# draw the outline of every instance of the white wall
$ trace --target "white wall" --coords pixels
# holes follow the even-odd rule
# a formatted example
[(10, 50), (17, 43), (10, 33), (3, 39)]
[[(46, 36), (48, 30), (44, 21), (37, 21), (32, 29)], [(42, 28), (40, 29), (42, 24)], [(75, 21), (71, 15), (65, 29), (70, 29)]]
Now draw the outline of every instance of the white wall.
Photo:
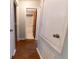
[[(41, 24), (40, 31), (40, 35), (46, 38), (46, 39), (51, 45), (52, 46), (53, 46), (60, 54), (63, 46), (64, 39), (66, 34), (67, 26), (67, 0), (45, 0), (44, 2), (43, 15), (42, 19), (40, 20), (42, 21)], [(55, 34), (57, 34), (61, 37), (60, 38), (56, 38), (52, 36)]]
[[(57, 59), (68, 59), (68, 34), (65, 39), (64, 47), (62, 53), (60, 54), (53, 48), (45, 41), (42, 37), (38, 36), (38, 50), (39, 50), (41, 55), (43, 59), (54, 59), (52, 58)], [(55, 56), (56, 57), (53, 57), (53, 53)]]
[(43, 3), (44, 5), (43, 0), (40, 1), (40, 6), (37, 11), (37, 21), (36, 26), (37, 24), (36, 29), (36, 38), (34, 39), (38, 40), (38, 35), (40, 30), (41, 22), (43, 14)]
[[(57, 10), (57, 11), (58, 14), (58, 11), (61, 11), (62, 12), (62, 11), (61, 11), (62, 9), (60, 8), (61, 6), (58, 5), (57, 4), (55, 5), (55, 3), (61, 3), (62, 6), (64, 6), (64, 5), (62, 5), (63, 3), (61, 1), (66, 1), (66, 2), (64, 2), (64, 4), (67, 2), (67, 0), (44, 0), (44, 1), (47, 1), (46, 3), (47, 3), (46, 5), (42, 6), (47, 9), (42, 9), (42, 13), (41, 13), (40, 19), (41, 20), (39, 24), (41, 25), (40, 25), (38, 30), (40, 31), (37, 33), (37, 37), (36, 38), (38, 40), (38, 49), (42, 57), (43, 57), (43, 59), (67, 59), (68, 58), (68, 55), (67, 54), (69, 54), (67, 53), (69, 51), (67, 50), (68, 48), (67, 48), (68, 47), (67, 44), (68, 44), (68, 41), (67, 41), (68, 40), (68, 37), (67, 37), (68, 35), (66, 35), (67, 31), (65, 31), (66, 33), (65, 34), (66, 37), (64, 38), (65, 40), (63, 46), (65, 47), (63, 48), (62, 53), (59, 54), (58, 51), (54, 47), (51, 47), (51, 45), (45, 39), (47, 38), (43, 38), (43, 37), (39, 36), (41, 27), (44, 25), (44, 26), (47, 24), (41, 22), (44, 22), (46, 19), (48, 23), (49, 21), (52, 21), (52, 22), (50, 22), (51, 26), (48, 27), (54, 28), (56, 26), (53, 24), (53, 22), (56, 19), (56, 20), (59, 20), (59, 19), (55, 18), (57, 16), (58, 18), (61, 18), (59, 14), (63, 14), (59, 12), (59, 14), (55, 15)], [(43, 28), (42, 34), (46, 30), (47, 30), (46, 28)], [(59, 6), (60, 9), (56, 8), (57, 6)], [(63, 17), (64, 19), (67, 20), (67, 17), (65, 19), (64, 16)], [(57, 31), (60, 30), (58, 29), (59, 27), (56, 29)], [(54, 6), (54, 11), (52, 8)], [(53, 30), (52, 31), (50, 31), (51, 34)], [(49, 13), (49, 11), (52, 11)], [(46, 36), (47, 34), (44, 34)], [(49, 36), (50, 38), (53, 39)], [(65, 10), (63, 10), (64, 12)], [(55, 17), (53, 15), (55, 15)], [(54, 27), (52, 27), (53, 25)], [(55, 54), (55, 57), (54, 57)], [(54, 2), (56, 2), (54, 3)], [(68, 6), (66, 5), (66, 6)], [(48, 8), (50, 8), (48, 9)], [(55, 10), (55, 9), (57, 9)], [(50, 18), (50, 17), (52, 17)], [(64, 28), (64, 29), (66, 29)], [(56, 42), (56, 43), (58, 43)], [(45, 2), (44, 2), (45, 3)], [(50, 3), (49, 3), (50, 2)], [(56, 7), (55, 7), (56, 6)], [(64, 7), (65, 8), (65, 7)], [(67, 10), (67, 9), (66, 9)], [(58, 16), (59, 15), (59, 16)], [(63, 19), (62, 19), (63, 20)], [(44, 20), (44, 21), (43, 21)], [(58, 25), (58, 24), (57, 24)], [(63, 29), (63, 28), (62, 28)], [(49, 31), (48, 31), (49, 32)], [(63, 36), (64, 37), (64, 36)], [(54, 57), (54, 58), (53, 57)]]
[(13, 0), (11, 0), (10, 3), (10, 29), (13, 29), (13, 32), (10, 32), (10, 59), (11, 59), (15, 49), (15, 34), (14, 21), (14, 9), (13, 4)]
[(35, 1), (29, 0), (31, 1), (26, 0), (28, 1), (20, 1), (17, 8), (17, 11), (20, 11), (16, 13), (18, 14), (17, 17), (17, 23), (18, 21), (17, 25), (19, 25), (16, 27), (19, 27), (17, 31), (19, 31), (17, 36), (19, 37), (17, 38), (26, 38), (26, 29), (25, 31), (26, 24), (25, 23), (27, 22), (26, 15), (26, 8), (38, 8), (40, 5), (40, 1), (38, 0), (39, 1)]

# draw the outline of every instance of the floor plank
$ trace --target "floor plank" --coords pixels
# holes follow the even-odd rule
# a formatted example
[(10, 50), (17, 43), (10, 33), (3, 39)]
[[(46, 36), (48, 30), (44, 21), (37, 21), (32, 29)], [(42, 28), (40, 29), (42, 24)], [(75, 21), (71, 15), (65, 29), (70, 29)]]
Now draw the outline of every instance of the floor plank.
[(40, 58), (36, 50), (36, 46), (37, 48), (36, 44), (37, 45), (35, 40), (21, 40), (17, 42), (17, 44), (15, 56), (14, 55), (12, 59), (40, 59)]

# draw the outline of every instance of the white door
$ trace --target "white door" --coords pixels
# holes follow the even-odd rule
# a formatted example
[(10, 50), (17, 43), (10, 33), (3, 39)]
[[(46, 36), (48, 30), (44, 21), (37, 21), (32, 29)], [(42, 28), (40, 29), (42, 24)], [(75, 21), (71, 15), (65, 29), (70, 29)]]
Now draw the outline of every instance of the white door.
[(44, 5), (43, 12), (42, 21), (41, 19), (42, 22), (40, 28), (40, 36), (44, 37), (47, 42), (49, 42), (50, 45), (54, 48), (55, 48), (60, 54), (63, 48), (63, 45), (65, 37), (67, 30), (67, 0), (45, 0)]
[(26, 16), (26, 39), (34, 39), (33, 34), (33, 16)]
[(15, 35), (13, 34), (15, 34), (14, 30), (15, 32), (14, 27), (14, 11), (13, 0), (11, 0), (10, 3), (10, 57), (11, 59), (15, 48)]

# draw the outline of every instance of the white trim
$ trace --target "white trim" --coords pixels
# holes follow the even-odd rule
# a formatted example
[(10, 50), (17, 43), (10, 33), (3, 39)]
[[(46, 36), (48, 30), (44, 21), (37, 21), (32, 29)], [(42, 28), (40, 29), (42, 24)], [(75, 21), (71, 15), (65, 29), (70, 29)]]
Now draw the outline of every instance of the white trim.
[(37, 51), (40, 57), (40, 59), (44, 59), (43, 58), (38, 48), (36, 48)]
[(16, 50), (15, 48), (12, 56), (14, 56), (16, 52)]
[(38, 38), (38, 34), (36, 34), (35, 39), (35, 40), (39, 40), (36, 38)]
[(53, 48), (59, 53), (62, 53), (63, 47), (62, 48), (62, 49), (58, 47), (57, 47), (52, 43), (48, 40), (49, 39), (44, 36), (42, 35), (44, 34), (39, 34), (40, 37), (44, 39), (42, 40), (44, 40)]
[(24, 40), (27, 38), (17, 38), (17, 41)]
[(35, 40), (39, 40), (36, 38), (35, 36)]

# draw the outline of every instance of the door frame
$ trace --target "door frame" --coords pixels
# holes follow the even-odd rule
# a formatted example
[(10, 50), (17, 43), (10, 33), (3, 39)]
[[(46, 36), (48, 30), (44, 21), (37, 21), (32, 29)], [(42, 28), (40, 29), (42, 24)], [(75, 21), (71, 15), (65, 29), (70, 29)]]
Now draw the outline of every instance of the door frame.
[(13, 6), (14, 4), (14, 21), (15, 33), (15, 47), (16, 49), (17, 39), (17, 15), (16, 14), (17, 10), (16, 12), (17, 6), (17, 2), (15, 0)]
[[(26, 8), (26, 12), (28, 9), (33, 9), (34, 10), (33, 13), (34, 11), (33, 15), (29, 15), (29, 16), (34, 16), (34, 18), (33, 21), (34, 19), (33, 24), (33, 32), (34, 40), (36, 36), (36, 32), (37, 20), (37, 8)], [(27, 15), (27, 16), (28, 16), (28, 15)]]

